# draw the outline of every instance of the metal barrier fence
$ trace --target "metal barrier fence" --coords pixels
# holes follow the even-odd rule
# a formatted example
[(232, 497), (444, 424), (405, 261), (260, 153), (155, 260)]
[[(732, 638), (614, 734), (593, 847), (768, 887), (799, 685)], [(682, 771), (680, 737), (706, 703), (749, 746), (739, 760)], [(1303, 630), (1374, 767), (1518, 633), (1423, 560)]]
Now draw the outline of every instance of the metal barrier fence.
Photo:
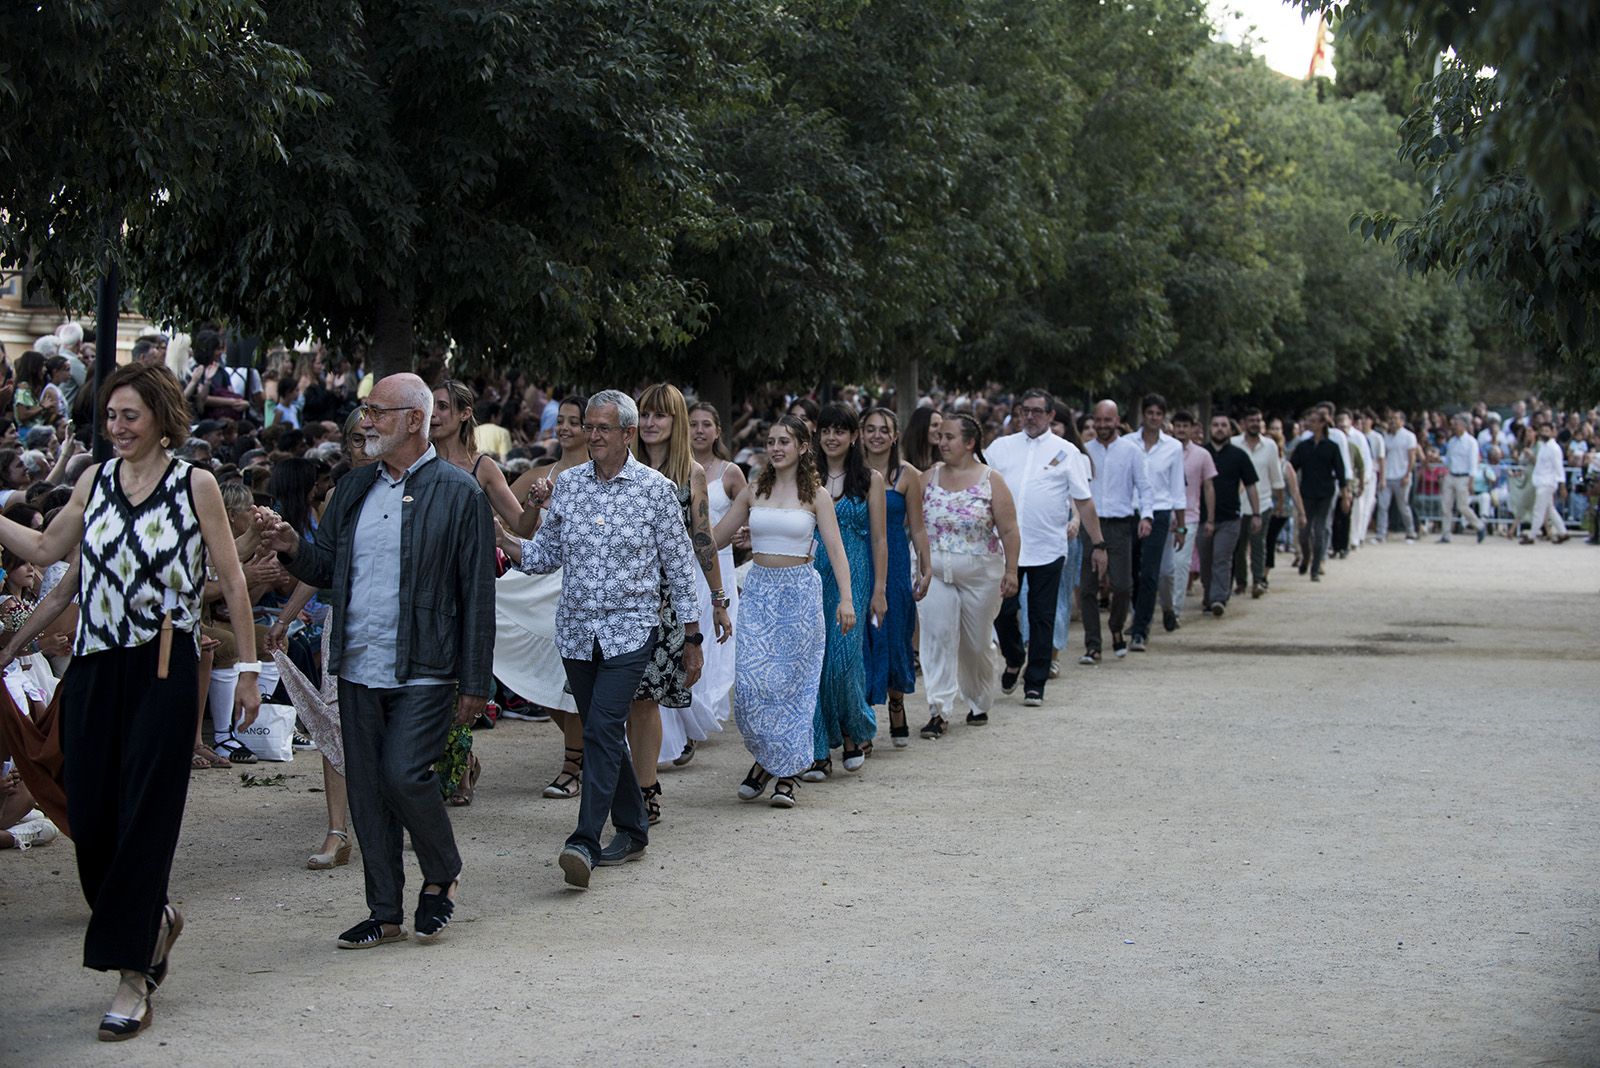
[[(1471, 501), (1480, 518), (1493, 527), (1507, 527), (1519, 522), (1514, 509), (1512, 478), (1526, 471), (1524, 465), (1505, 463), (1494, 465), (1480, 464), (1480, 474), (1475, 477)], [(1421, 465), (1413, 479), (1410, 506), (1420, 531), (1425, 524), (1440, 524), (1443, 518), (1443, 485), (1448, 472), (1443, 464)], [(1570, 528), (1583, 528), (1591, 516), (1597, 503), (1589, 500), (1583, 468), (1565, 467), (1565, 493), (1558, 494), (1555, 505), (1563, 521)], [(1398, 526), (1398, 515), (1391, 515), (1390, 530)]]

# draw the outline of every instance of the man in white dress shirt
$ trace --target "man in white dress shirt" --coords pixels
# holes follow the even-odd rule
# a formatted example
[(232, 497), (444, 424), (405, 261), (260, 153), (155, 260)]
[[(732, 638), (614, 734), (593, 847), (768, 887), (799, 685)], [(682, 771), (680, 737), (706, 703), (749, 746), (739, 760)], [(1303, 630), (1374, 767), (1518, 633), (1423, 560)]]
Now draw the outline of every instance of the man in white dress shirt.
[[(1156, 499), (1138, 435), (1121, 436), (1121, 414), (1115, 401), (1103, 400), (1093, 410), (1095, 434), (1085, 445), (1093, 467), (1094, 504), (1103, 535), (1111, 594), (1109, 622), (1115, 656), (1125, 657), (1128, 648), (1123, 633), (1131, 598), (1133, 540), (1150, 536)], [(1078, 603), (1085, 637), (1085, 652), (1079, 664), (1098, 664), (1102, 649), (1099, 610), (1099, 585), (1085, 563)]]
[(1138, 563), (1133, 618), (1129, 636), (1130, 652), (1146, 651), (1163, 569), (1163, 562), (1171, 548), (1182, 544), (1188, 535), (1184, 519), (1187, 500), (1185, 485), (1183, 443), (1165, 432), (1167, 403), (1163, 395), (1151, 393), (1141, 400), (1142, 428), (1136, 439), (1144, 451), (1146, 468), (1153, 494), (1153, 512), (1149, 534), (1138, 541)]
[(1529, 532), (1521, 536), (1520, 544), (1533, 544), (1538, 534), (1547, 529), (1556, 544), (1565, 542), (1569, 536), (1562, 518), (1554, 503), (1555, 494), (1564, 481), (1564, 457), (1562, 445), (1555, 438), (1555, 428), (1548, 414), (1536, 417), (1536, 429), (1540, 439), (1532, 479), (1535, 495), (1532, 523)]
[[(1257, 501), (1241, 500), (1241, 517), (1246, 520), (1256, 514), (1255, 504), (1259, 506), (1260, 523), (1242, 523), (1239, 544), (1247, 547), (1251, 598), (1258, 598), (1267, 591), (1268, 581), (1266, 570), (1266, 541), (1270, 517), (1276, 506), (1282, 502), (1285, 489), (1280, 453), (1276, 442), (1263, 434), (1263, 417), (1259, 408), (1247, 407), (1238, 414), (1241, 432), (1231, 438), (1231, 443), (1249, 455), (1257, 475)], [(1244, 579), (1244, 567), (1236, 560), (1236, 581), (1242, 585)]]
[(1479, 464), (1478, 442), (1470, 433), (1465, 415), (1458, 414), (1451, 417), (1452, 436), (1445, 445), (1444, 456), (1447, 472), (1442, 489), (1441, 511), (1442, 523), (1441, 543), (1450, 543), (1454, 512), (1459, 511), (1464, 525), (1474, 528), (1479, 543), (1483, 542), (1487, 529), (1472, 504), (1473, 483)]
[(1085, 572), (1102, 573), (1106, 565), (1102, 534), (1091, 492), (1078, 472), (1078, 449), (1049, 430), (1055, 411), (1053, 398), (1041, 388), (1024, 391), (1020, 404), (1023, 432), (1000, 437), (986, 451), (987, 464), (1002, 476), (1014, 499), (1021, 539), (1018, 577), (1027, 581), (1029, 638), (1025, 649), (1018, 619), (1021, 603), (1017, 594), (1004, 599), (994, 626), (1005, 664), (1001, 679), (1003, 693), (1013, 693), (1020, 675), (1023, 680), (1026, 706), (1040, 706), (1052, 660), (1054, 622), (1062, 570), (1068, 546), (1069, 503), (1078, 505), (1082, 534), (1094, 550), (1086, 556)]

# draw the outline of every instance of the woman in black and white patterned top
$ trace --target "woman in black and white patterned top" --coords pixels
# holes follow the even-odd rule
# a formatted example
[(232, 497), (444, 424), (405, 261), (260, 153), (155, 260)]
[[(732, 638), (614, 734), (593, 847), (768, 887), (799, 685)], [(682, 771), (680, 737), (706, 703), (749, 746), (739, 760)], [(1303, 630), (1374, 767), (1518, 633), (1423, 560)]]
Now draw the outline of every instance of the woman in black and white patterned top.
[[(167, 884), (186, 799), (195, 722), (198, 647), (196, 635), (207, 554), (220, 578), (231, 619), (250, 619), (251, 605), (219, 488), (212, 474), (171, 457), (169, 448), (185, 440), (189, 429), (184, 401), (174, 378), (159, 365), (133, 364), (115, 371), (100, 392), (103, 426), (115, 458), (83, 473), (68, 504), (42, 533), (0, 518), (0, 544), (37, 566), (47, 566), (80, 549), (79, 618), (72, 663), (62, 682), (64, 777), (81, 885), (92, 912), (83, 950), (85, 967), (120, 971), (121, 983), (98, 1032), (108, 1042), (135, 1036), (151, 1023), (149, 996), (166, 975), (168, 954), (182, 926), (182, 918), (167, 902)], [(253, 630), (237, 633), (241, 662), (235, 714), (247, 726), (259, 710)]]

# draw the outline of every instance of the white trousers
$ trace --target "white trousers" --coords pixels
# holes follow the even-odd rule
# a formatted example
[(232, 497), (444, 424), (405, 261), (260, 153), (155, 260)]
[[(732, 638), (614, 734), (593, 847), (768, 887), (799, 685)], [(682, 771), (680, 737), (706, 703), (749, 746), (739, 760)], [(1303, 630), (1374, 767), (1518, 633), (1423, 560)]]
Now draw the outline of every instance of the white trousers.
[(1473, 507), (1471, 477), (1464, 475), (1446, 475), (1441, 487), (1441, 501), (1442, 535), (1448, 537), (1451, 532), (1454, 514), (1459, 511), (1465, 526), (1475, 530), (1480, 529), (1484, 524)]
[(1364, 541), (1370, 528), (1375, 509), (1378, 492), (1376, 479), (1368, 475), (1361, 494), (1354, 503), (1351, 531), (1351, 541), (1354, 546), (1360, 546)]
[(1554, 502), (1556, 487), (1543, 487), (1535, 486), (1535, 499), (1529, 535), (1535, 537), (1548, 526), (1551, 537), (1567, 534), (1566, 526)]
[(1193, 555), (1198, 539), (1199, 523), (1195, 523), (1186, 534), (1182, 548), (1176, 548), (1169, 537), (1164, 551), (1162, 569), (1158, 586), (1158, 598), (1162, 611), (1171, 611), (1181, 619)]
[(991, 707), (997, 683), (993, 645), (994, 623), (1001, 603), (1000, 582), (1004, 572), (1004, 557), (998, 554), (977, 555), (931, 552), (932, 581), (919, 609), (920, 655), (930, 714), (951, 719), (963, 696), (973, 711), (986, 714)]

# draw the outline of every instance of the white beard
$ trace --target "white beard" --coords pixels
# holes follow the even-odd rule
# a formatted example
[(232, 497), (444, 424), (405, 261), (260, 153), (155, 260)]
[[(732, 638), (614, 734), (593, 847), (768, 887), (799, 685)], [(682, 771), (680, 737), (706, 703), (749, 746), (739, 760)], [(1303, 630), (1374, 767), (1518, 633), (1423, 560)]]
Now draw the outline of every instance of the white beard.
[(380, 460), (391, 453), (403, 443), (410, 435), (402, 428), (388, 435), (382, 435), (375, 433), (367, 434), (365, 442), (365, 454), (369, 459)]

